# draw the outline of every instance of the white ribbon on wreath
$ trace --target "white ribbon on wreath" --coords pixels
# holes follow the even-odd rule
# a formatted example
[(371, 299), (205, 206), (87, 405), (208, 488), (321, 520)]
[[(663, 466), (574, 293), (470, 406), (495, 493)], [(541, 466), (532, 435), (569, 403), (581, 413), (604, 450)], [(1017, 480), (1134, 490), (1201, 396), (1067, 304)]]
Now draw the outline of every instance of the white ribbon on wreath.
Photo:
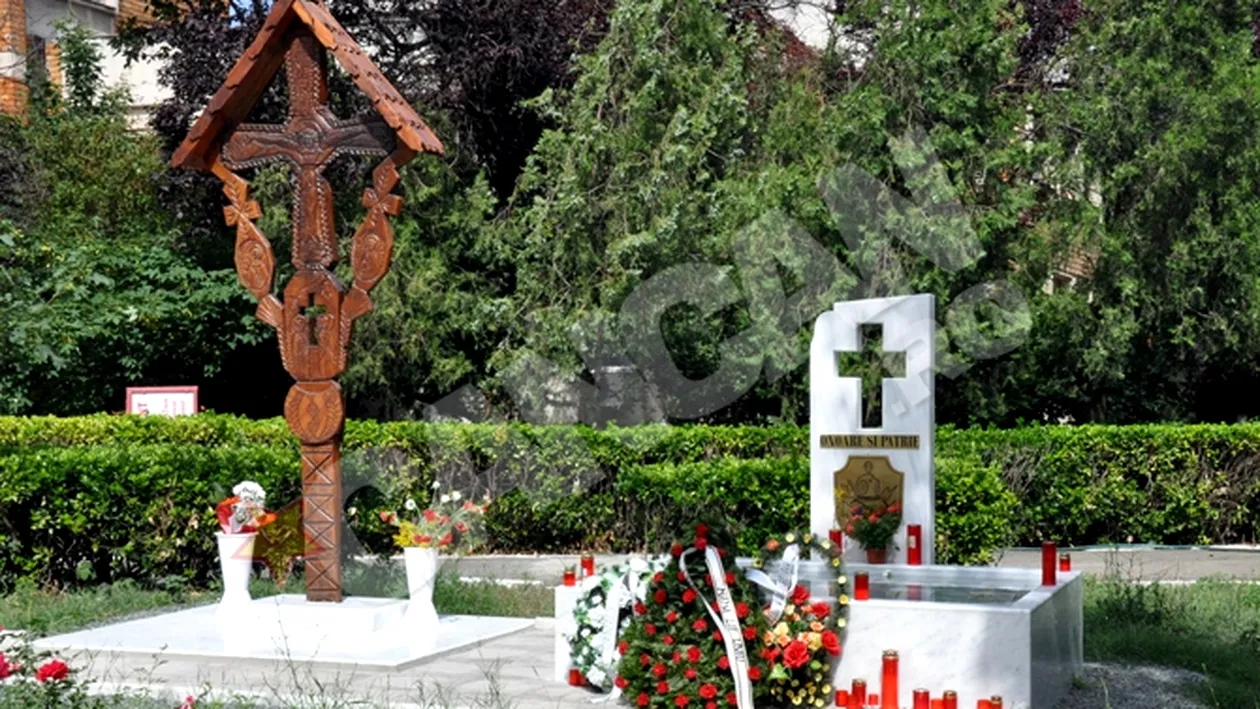
[(726, 579), (726, 573), (719, 554), (714, 548), (708, 547), (704, 551), (706, 565), (711, 578), (718, 611), (714, 610), (702, 591), (691, 577), (686, 565), (686, 557), (692, 552), (698, 550), (693, 547), (683, 552), (678, 565), (684, 572), (686, 580), (716, 625), (722, 629), (722, 635), (734, 683), (738, 709), (754, 709), (752, 686), (748, 675), (749, 663), (741, 627)]
[(773, 595), (768, 616), (771, 627), (778, 622), (784, 614), (787, 600), (797, 585), (799, 576), (800, 548), (799, 544), (792, 544), (785, 548), (782, 557), (774, 570), (776, 575), (772, 577), (761, 570), (749, 569), (745, 572), (746, 578), (751, 582), (769, 591)]

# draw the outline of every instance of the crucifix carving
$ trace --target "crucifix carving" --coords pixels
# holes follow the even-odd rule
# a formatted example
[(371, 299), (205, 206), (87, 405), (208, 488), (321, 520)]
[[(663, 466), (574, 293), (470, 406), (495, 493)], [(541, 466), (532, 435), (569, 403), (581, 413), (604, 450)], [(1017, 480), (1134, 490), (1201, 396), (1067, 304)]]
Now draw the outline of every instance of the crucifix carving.
[(861, 352), (836, 352), (839, 376), (859, 376), (862, 381), (861, 425), (865, 428), (883, 428), (883, 379), (887, 377), (904, 378), (906, 367), (906, 352), (887, 352), (882, 349), (882, 326), (877, 324), (863, 324), (860, 332)]
[[(235, 259), (240, 283), (259, 301), (257, 316), (277, 330), (283, 365), (296, 381), (285, 400), (285, 418), (301, 443), (302, 523), (306, 538), (305, 563), (308, 600), (340, 601), (343, 597), (340, 559), (342, 512), (340, 446), (345, 407), (337, 377), (344, 372), (353, 322), (373, 309), (369, 293), (389, 269), (394, 234), (388, 218), (400, 212), (401, 199), (391, 194), (399, 179), (397, 169), (420, 152), (442, 153), (441, 143), (318, 0), (276, 0), (256, 41), (246, 50), (173, 157), (174, 165), (210, 170), (223, 181), (230, 204), (225, 210), (226, 222), (237, 229)], [(296, 269), (279, 299), (274, 293), (275, 259), (269, 242), (253, 223), (261, 214), (260, 206), (249, 198), (249, 184), (234, 171), (280, 162), (290, 165), (295, 180), (292, 262)], [(332, 189), (322, 172), (341, 155), (382, 156), (361, 202), (368, 212), (354, 235), (351, 250), (353, 281), (347, 289), (332, 271), (340, 256)], [(329, 52), (371, 100), (379, 116), (340, 120), (328, 109), (327, 60)], [(284, 125), (247, 124), (242, 122), (282, 64), (286, 69), (290, 112)]]

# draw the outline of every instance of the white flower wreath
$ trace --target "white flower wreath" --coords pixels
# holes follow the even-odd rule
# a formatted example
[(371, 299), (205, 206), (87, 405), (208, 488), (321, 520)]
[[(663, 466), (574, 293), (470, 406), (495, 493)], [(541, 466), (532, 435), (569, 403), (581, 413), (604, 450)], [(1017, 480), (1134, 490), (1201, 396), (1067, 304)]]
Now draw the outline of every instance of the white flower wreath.
[[(668, 557), (645, 559), (635, 557), (627, 564), (611, 566), (582, 582), (582, 594), (574, 608), (575, 631), (565, 637), (570, 643), (572, 666), (579, 670), (591, 686), (606, 691), (612, 688), (616, 667), (622, 655), (616, 647), (617, 639), (633, 619), (633, 604), (644, 600), (650, 576), (668, 566)], [(617, 606), (609, 607), (610, 596)], [(616, 595), (612, 593), (615, 586), (620, 587)]]

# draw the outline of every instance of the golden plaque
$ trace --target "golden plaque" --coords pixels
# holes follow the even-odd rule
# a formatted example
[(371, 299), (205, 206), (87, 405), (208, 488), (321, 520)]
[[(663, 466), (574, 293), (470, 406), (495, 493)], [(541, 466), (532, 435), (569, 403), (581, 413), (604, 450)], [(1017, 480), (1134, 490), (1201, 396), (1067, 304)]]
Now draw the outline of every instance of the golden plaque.
[(842, 525), (850, 516), (850, 510), (853, 505), (860, 505), (865, 509), (877, 509), (895, 504), (901, 505), (903, 498), (904, 474), (892, 467), (888, 458), (883, 456), (851, 456), (843, 468), (835, 472), (834, 482), (835, 511), (837, 523)]

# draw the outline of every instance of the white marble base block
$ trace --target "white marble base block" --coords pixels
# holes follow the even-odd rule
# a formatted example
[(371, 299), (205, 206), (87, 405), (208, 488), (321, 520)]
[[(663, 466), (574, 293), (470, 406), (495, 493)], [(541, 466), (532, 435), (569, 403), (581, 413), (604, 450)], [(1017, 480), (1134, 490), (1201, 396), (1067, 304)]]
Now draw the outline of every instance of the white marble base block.
[(442, 616), (436, 633), (419, 634), (402, 620), (408, 601), (382, 598), (352, 597), (340, 603), (312, 603), (297, 594), (257, 599), (226, 612), (216, 605), (202, 606), (37, 640), (36, 647), (70, 656), (87, 655), (99, 659), (113, 655), (160, 659), (165, 656), (193, 657), (211, 660), (231, 659), (310, 663), (348, 667), (370, 667), (400, 670), (455, 650), (469, 647), (530, 627), (536, 622), (532, 619), (467, 616)]
[[(871, 574), (872, 600), (852, 602), (843, 651), (836, 674), (836, 688), (849, 688), (854, 678), (866, 679), (868, 692), (880, 693), (882, 655), (887, 649), (899, 652), (899, 704), (909, 707), (913, 689), (926, 688), (935, 698), (952, 689), (959, 694), (959, 707), (975, 707), (978, 699), (1001, 695), (1006, 709), (1050, 709), (1068, 692), (1083, 666), (1083, 583), (1079, 573), (1059, 574), (1059, 583), (1053, 587), (1040, 586), (1040, 570), (949, 567), (874, 566), (849, 563), (850, 595), (853, 575), (862, 570)], [(980, 589), (979, 594), (1018, 596), (1017, 600), (986, 603), (956, 603), (959, 587)], [(883, 600), (876, 598), (884, 581), (895, 595), (909, 595), (922, 600)]]

